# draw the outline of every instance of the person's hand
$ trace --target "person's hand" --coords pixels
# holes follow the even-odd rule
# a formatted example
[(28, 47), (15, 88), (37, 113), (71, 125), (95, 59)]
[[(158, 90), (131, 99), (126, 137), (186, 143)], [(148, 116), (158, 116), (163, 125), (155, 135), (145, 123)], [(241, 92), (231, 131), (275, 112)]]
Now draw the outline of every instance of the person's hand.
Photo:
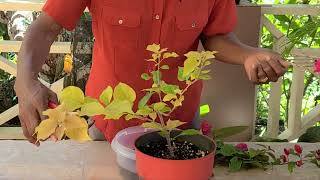
[(282, 59), (280, 55), (270, 51), (259, 49), (257, 49), (253, 51), (246, 57), (244, 64), (245, 69), (248, 76), (249, 80), (257, 84), (261, 84), (270, 82), (275, 82), (277, 81), (279, 77), (283, 76), (284, 74), (287, 70), (290, 64), (286, 61)]
[(58, 102), (56, 94), (48, 88), (46, 87), (37, 80), (21, 80), (17, 78), (14, 89), (18, 98), (19, 108), (19, 117), (20, 121), (23, 131), (24, 136), (28, 139), (28, 141), (38, 146), (40, 145), (35, 136), (34, 135), (35, 129), (41, 121), (45, 119), (42, 112), (48, 109), (48, 102), (51, 101), (55, 103)]

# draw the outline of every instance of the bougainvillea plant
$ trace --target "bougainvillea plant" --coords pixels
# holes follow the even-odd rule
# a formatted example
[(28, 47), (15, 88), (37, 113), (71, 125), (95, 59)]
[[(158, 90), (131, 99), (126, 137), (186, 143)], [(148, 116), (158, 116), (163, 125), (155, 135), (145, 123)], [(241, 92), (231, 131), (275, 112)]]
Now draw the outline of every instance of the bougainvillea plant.
[(253, 148), (249, 148), (247, 144), (241, 143), (235, 145), (231, 144), (225, 144), (221, 141), (217, 141), (216, 165), (228, 166), (230, 171), (233, 172), (240, 171), (241, 169), (245, 169), (260, 168), (265, 170), (275, 165), (286, 165), (288, 168), (288, 172), (292, 173), (296, 167), (301, 167), (307, 162), (315, 164), (320, 169), (320, 149), (315, 151), (311, 151), (304, 156), (302, 155), (303, 151), (302, 147), (295, 143), (294, 148), (284, 149), (283, 153), (280, 157), (276, 158), (275, 152), (270, 146), (266, 146), (261, 144), (257, 144), (255, 145), (262, 147), (257, 149)]
[[(206, 69), (210, 64), (216, 52), (208, 51), (196, 52), (198, 51), (192, 51), (185, 54), (186, 59), (183, 67), (179, 67), (177, 77), (178, 80), (185, 83), (184, 88), (177, 85), (166, 82), (162, 79), (162, 74), (170, 68), (166, 61), (171, 61), (179, 55), (174, 52), (168, 52), (167, 48), (161, 48), (160, 45), (152, 44), (147, 47), (147, 50), (151, 52), (152, 56), (147, 61), (154, 64), (155, 70), (151, 72), (142, 74), (141, 78), (146, 81), (152, 81), (152, 87), (143, 90), (145, 94), (143, 98), (137, 100), (135, 90), (127, 84), (120, 82), (117, 86), (113, 88), (109, 86), (102, 92), (98, 100), (85, 96), (79, 88), (71, 86), (64, 89), (59, 97), (60, 104), (57, 108), (47, 110), (44, 114), (48, 116), (47, 120), (42, 121), (36, 129), (37, 138), (39, 141), (47, 139), (51, 134), (55, 134), (60, 140), (64, 135), (72, 139), (80, 141), (85, 141), (90, 139), (87, 133), (88, 126), (82, 116), (90, 116), (103, 115), (107, 119), (116, 120), (124, 116), (126, 120), (136, 119), (140, 119), (144, 121), (142, 127), (156, 129), (166, 138), (171, 156), (175, 156), (171, 141), (170, 132), (176, 129), (186, 123), (180, 120), (172, 119), (171, 115), (175, 110), (181, 106), (184, 100), (184, 95), (191, 86), (198, 81), (203, 80), (207, 80), (211, 78), (209, 74), (210, 70)], [(182, 132), (180, 135), (192, 135), (202, 133), (196, 130), (190, 129)], [(154, 103), (149, 103), (149, 99), (153, 96), (157, 96), (159, 100)], [(134, 112), (133, 106), (136, 101), (138, 104), (138, 110)]]

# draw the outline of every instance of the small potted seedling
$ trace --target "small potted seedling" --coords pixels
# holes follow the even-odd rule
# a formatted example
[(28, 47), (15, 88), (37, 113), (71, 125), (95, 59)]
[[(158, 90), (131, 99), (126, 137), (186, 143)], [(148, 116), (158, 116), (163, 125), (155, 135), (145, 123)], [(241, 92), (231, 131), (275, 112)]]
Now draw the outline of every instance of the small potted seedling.
[[(135, 141), (136, 153), (136, 165), (139, 176), (146, 180), (208, 180), (212, 174), (215, 150), (216, 146), (213, 140), (203, 135), (200, 131), (192, 129), (180, 130), (178, 128), (186, 122), (172, 118), (172, 113), (182, 105), (185, 97), (184, 96), (190, 87), (198, 81), (211, 79), (209, 75), (210, 70), (206, 69), (210, 64), (216, 52), (208, 51), (196, 52), (198, 51), (192, 51), (185, 54), (186, 59), (183, 67), (178, 67), (177, 79), (186, 85), (182, 87), (166, 82), (162, 79), (162, 74), (170, 68), (166, 61), (172, 61), (179, 56), (174, 52), (169, 52), (166, 48), (162, 49), (159, 44), (148, 45), (147, 50), (152, 53), (152, 58), (147, 60), (154, 64), (155, 70), (149, 73), (143, 73), (141, 76), (143, 80), (153, 82), (151, 87), (144, 89), (145, 96), (138, 101), (136, 98), (136, 93), (134, 89), (128, 85), (120, 82), (117, 86), (113, 88), (109, 86), (101, 94), (99, 100), (84, 96), (83, 92), (79, 88), (73, 87), (68, 87), (63, 90), (59, 97), (60, 105), (54, 109), (47, 110), (44, 114), (48, 116), (48, 120), (43, 121), (36, 130), (38, 140), (44, 140), (53, 134), (57, 136), (59, 140), (66, 136), (72, 139), (80, 141), (85, 141), (90, 139), (87, 133), (88, 126), (82, 116), (90, 116), (103, 115), (107, 119), (111, 119), (116, 120), (124, 116), (126, 120), (139, 119), (143, 121), (142, 127), (155, 130), (155, 131), (142, 135)], [(153, 95), (157, 97), (158, 101), (154, 103), (148, 102)], [(133, 106), (136, 102), (139, 108), (134, 112)]]

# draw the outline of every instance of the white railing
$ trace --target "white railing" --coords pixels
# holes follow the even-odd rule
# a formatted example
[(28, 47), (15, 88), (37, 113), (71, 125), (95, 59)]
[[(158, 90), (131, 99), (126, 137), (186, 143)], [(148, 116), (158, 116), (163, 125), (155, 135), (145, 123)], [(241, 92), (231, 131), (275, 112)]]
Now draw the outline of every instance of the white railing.
[[(317, 106), (308, 113), (302, 117), (301, 112), (303, 98), (305, 69), (300, 67), (303, 66), (308, 66), (312, 65), (310, 61), (304, 61), (307, 59), (315, 59), (320, 56), (320, 49), (305, 48), (301, 49), (294, 47), (291, 53), (292, 56), (295, 57), (294, 62), (301, 65), (301, 66), (295, 66), (293, 69), (292, 86), (291, 84), (288, 118), (288, 129), (279, 135), (280, 106), (282, 79), (275, 83), (271, 83), (271, 86), (269, 102), (269, 114), (267, 130), (267, 136), (274, 138), (284, 138), (292, 140), (298, 137), (304, 133), (306, 129), (312, 126), (317, 122), (320, 121), (320, 105)], [(285, 42), (289, 41), (287, 37), (274, 25), (265, 17), (266, 14), (281, 15), (303, 15), (320, 16), (320, 6), (300, 5), (296, 5), (274, 6), (270, 6), (262, 7), (262, 12), (261, 21), (263, 26), (270, 31), (274, 38), (274, 50), (281, 53), (284, 47)]]
[[(282, 80), (271, 84), (271, 88), (269, 102), (270, 107), (267, 131), (268, 136), (275, 138), (283, 138), (294, 139), (303, 133), (305, 129), (313, 125), (315, 122), (320, 121), (320, 106), (316, 107), (303, 117), (301, 117), (301, 108), (303, 96), (304, 80), (305, 71), (297, 67), (293, 68), (293, 80), (291, 90), (290, 107), (289, 114), (288, 129), (283, 133), (279, 135), (280, 104), (281, 88)], [(287, 41), (286, 37), (263, 15), (267, 14), (273, 14), (284, 15), (288, 14), (293, 15), (309, 15), (316, 16), (320, 15), (320, 6), (298, 5), (282, 5), (278, 6), (274, 5), (264, 6), (261, 9), (262, 26), (264, 26), (274, 35), (274, 50), (280, 52), (282, 48), (281, 46), (281, 42)], [(43, 5), (45, 0), (0, 0), (0, 11), (40, 11)], [(301, 49), (293, 48), (292, 55), (296, 57), (308, 57), (313, 58), (320, 57), (320, 51), (316, 49)], [(7, 128), (2, 128), (0, 131), (0, 139), (19, 139), (23, 137), (20, 129), (14, 128), (12, 131)], [(21, 42), (15, 41), (0, 41), (0, 52), (16, 52), (20, 49)], [(70, 42), (55, 42), (51, 48), (50, 53), (70, 53)], [(18, 115), (18, 105), (17, 105), (0, 114), (0, 125), (8, 121)], [(0, 68), (13, 75), (16, 75), (16, 64), (15, 64), (0, 56)], [(59, 92), (63, 85), (63, 80), (59, 80), (53, 84), (52, 88), (57, 92)]]
[[(0, 11), (40, 11), (44, 1), (40, 0), (0, 0)], [(24, 139), (21, 128), (8, 127), (0, 128), (0, 139)], [(12, 41), (6, 40), (4, 41), (0, 41), (0, 52), (18, 52), (22, 43), (18, 41)], [(8, 60), (4, 57), (0, 55), (0, 69), (1, 69), (14, 76), (16, 76), (17, 67), (14, 63)], [(18, 115), (19, 111), (17, 104), (4, 112), (0, 114), (0, 125), (1, 125), (7, 122)], [(70, 42), (55, 42), (51, 48), (50, 53), (70, 53)], [(55, 92), (58, 92), (62, 90), (63, 86), (63, 78), (53, 83), (50, 88)], [(41, 80), (43, 84), (49, 87), (51, 84), (46, 83), (45, 81)]]

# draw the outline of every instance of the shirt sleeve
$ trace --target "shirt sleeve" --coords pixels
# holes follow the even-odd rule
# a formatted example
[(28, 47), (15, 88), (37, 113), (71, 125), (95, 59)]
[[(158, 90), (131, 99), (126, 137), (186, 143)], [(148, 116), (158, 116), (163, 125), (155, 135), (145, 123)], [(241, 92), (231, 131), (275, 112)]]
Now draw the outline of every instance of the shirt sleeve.
[(44, 12), (51, 17), (59, 24), (64, 28), (68, 30), (73, 30), (75, 27), (83, 12), (90, 2), (90, 0), (47, 0), (42, 10)]
[(209, 19), (207, 24), (203, 31), (203, 34), (208, 37), (221, 34), (225, 34), (229, 33), (233, 31), (236, 25), (237, 21), (237, 14), (235, 0), (215, 0), (213, 7), (211, 10), (211, 14), (209, 15)]

